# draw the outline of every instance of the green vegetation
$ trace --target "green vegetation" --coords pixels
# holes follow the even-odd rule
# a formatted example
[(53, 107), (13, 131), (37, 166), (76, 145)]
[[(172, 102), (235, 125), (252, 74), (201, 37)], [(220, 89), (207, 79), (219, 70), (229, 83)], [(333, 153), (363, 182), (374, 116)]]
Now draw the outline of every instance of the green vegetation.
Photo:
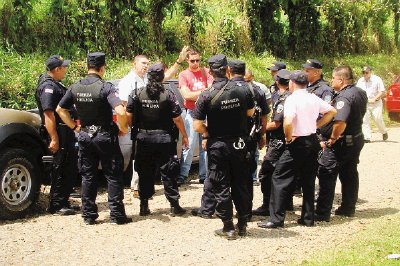
[(324, 252), (318, 252), (314, 254), (308, 259), (303, 261), (300, 265), (308, 266), (315, 265), (322, 265), (326, 266), (335, 265), (399, 265), (400, 261), (398, 260), (391, 260), (387, 258), (387, 255), (392, 254), (400, 254), (400, 232), (398, 229), (400, 226), (400, 215), (396, 215), (380, 219), (369, 225), (358, 234), (356, 236), (350, 243), (341, 243), (336, 247)]

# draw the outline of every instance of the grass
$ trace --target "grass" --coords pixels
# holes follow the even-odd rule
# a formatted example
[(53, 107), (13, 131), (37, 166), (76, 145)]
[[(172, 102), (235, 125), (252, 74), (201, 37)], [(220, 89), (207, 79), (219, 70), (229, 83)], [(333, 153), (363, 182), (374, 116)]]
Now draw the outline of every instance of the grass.
[[(44, 62), (51, 52), (47, 55), (41, 54), (20, 54), (12, 50), (7, 51), (0, 48), (0, 107), (7, 107), (17, 109), (28, 109), (36, 107), (34, 96), (37, 80), (40, 74), (45, 71)], [(361, 75), (361, 66), (368, 65), (372, 66), (374, 72), (381, 77), (387, 87), (400, 72), (400, 54), (370, 54), (368, 55), (358, 55), (338, 57), (333, 58), (327, 57), (318, 58), (324, 65), (325, 79), (330, 80), (332, 68), (340, 64), (349, 64), (353, 69), (358, 79)], [(250, 52), (249, 53), (240, 55), (239, 58), (245, 61), (248, 68), (252, 69), (255, 76), (256, 80), (268, 85), (272, 84), (272, 78), (266, 68), (274, 61), (278, 60), (286, 62), (289, 70), (301, 69), (301, 64), (306, 61), (295, 60), (277, 59), (267, 53), (258, 55)], [(131, 66), (131, 60), (107, 58), (107, 71), (105, 77), (108, 80), (119, 79), (128, 73)], [(67, 86), (84, 77), (86, 72), (86, 65), (85, 58), (67, 58), (73, 60), (68, 70), (66, 78), (63, 83)], [(173, 63), (177, 59), (178, 54), (168, 54), (163, 59), (168, 65)], [(398, 126), (399, 124), (389, 120), (385, 112), (384, 117), (387, 126)], [(203, 65), (210, 55), (206, 54), (203, 57)], [(152, 62), (160, 60), (160, 58), (152, 57)], [(186, 67), (185, 63), (182, 68)]]
[(400, 214), (386, 217), (385, 219), (380, 219), (369, 225), (360, 232), (348, 243), (343, 243), (336, 247), (326, 251), (314, 253), (309, 259), (302, 261), (299, 265), (309, 266), (316, 265), (322, 265), (326, 266), (335, 265), (400, 265), (400, 260), (392, 260), (387, 258), (387, 255), (395, 253), (396, 254), (400, 254)]

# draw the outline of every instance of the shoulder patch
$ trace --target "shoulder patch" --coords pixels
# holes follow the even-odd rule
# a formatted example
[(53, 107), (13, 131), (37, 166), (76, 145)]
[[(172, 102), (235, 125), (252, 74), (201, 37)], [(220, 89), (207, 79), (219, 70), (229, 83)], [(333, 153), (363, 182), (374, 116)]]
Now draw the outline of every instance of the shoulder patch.
[(277, 107), (276, 111), (278, 114), (282, 112), (284, 108), (285, 107), (281, 104), (280, 103)]
[(330, 103), (332, 99), (331, 95), (327, 95), (324, 97), (324, 101)]
[(340, 110), (341, 109), (344, 107), (344, 102), (342, 101), (338, 101), (336, 104), (336, 109)]
[(49, 93), (53, 94), (54, 91), (53, 88), (46, 87), (44, 90), (45, 93)]

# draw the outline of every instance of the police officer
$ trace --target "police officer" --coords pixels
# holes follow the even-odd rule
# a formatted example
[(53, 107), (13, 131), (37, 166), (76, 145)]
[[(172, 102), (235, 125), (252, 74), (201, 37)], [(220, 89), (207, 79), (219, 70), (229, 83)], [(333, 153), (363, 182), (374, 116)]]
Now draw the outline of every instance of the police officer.
[(323, 78), (322, 72), (323, 64), (319, 61), (315, 59), (308, 59), (305, 64), (302, 65), (306, 74), (307, 72), (308, 80), (307, 91), (316, 95), (320, 98), (329, 103), (331, 102), (333, 95), (333, 90), (327, 83)]
[(359, 181), (357, 166), (359, 159), (360, 153), (364, 145), (364, 140), (362, 132), (362, 124), (368, 100), (367, 94), (361, 89), (353, 85), (353, 76), (352, 69), (347, 66), (340, 66), (334, 69), (332, 79), (332, 86), (337, 93), (332, 103), (337, 110), (337, 114), (329, 124), (321, 129), (321, 133), (325, 144), (322, 155), (318, 161), (319, 165), (318, 174), (320, 182), (320, 192), (317, 200), (316, 211), (316, 220), (325, 221), (329, 221), (333, 203), (336, 181), (338, 174), (342, 185), (342, 201), (340, 207), (335, 210), (335, 215), (354, 216), (358, 197)]
[[(303, 200), (301, 217), (297, 222), (302, 225), (314, 226), (314, 196), (317, 156), (320, 148), (319, 141), (316, 134), (316, 129), (329, 122), (336, 113), (333, 107), (316, 96), (307, 92), (305, 88), (308, 82), (306, 73), (298, 70), (290, 73), (289, 90), (293, 93), (286, 100), (284, 106), (284, 128), (286, 148), (277, 162), (275, 170), (272, 176), (272, 188), (270, 204), (270, 217), (269, 222), (262, 222), (258, 223), (258, 227), (269, 228), (283, 227), (285, 216), (285, 210), (288, 201), (294, 189), (294, 182), (297, 174), (300, 179), (303, 191)], [(316, 122), (320, 113), (324, 115)]]
[[(203, 141), (202, 145), (207, 149), (208, 161), (208, 174), (207, 179), (212, 185), (217, 203), (216, 208), (217, 216), (222, 220), (224, 225), (222, 229), (215, 232), (218, 235), (226, 238), (230, 240), (237, 238), (233, 222), (233, 211), (232, 198), (238, 213), (238, 225), (239, 235), (246, 235), (247, 220), (251, 210), (251, 201), (247, 183), (249, 172), (246, 161), (246, 156), (248, 151), (245, 140), (249, 133), (247, 127), (248, 117), (254, 113), (254, 102), (251, 94), (249, 90), (245, 90), (234, 81), (229, 81), (220, 89), (212, 88), (203, 92), (198, 99), (193, 116), (194, 120), (194, 129), (203, 135)], [(208, 60), (210, 71), (216, 79), (225, 77), (227, 70), (227, 60), (225, 55), (215, 55)], [(207, 118), (207, 125), (204, 123)]]
[(66, 88), (60, 81), (65, 77), (68, 65), (70, 64), (70, 60), (65, 60), (59, 55), (52, 55), (47, 59), (46, 64), (47, 72), (40, 76), (35, 96), (39, 111), (42, 123), (42, 132), (47, 139), (49, 144), (48, 147), (50, 152), (54, 154), (54, 168), (52, 172), (50, 198), (48, 210), (51, 213), (57, 213), (63, 215), (68, 215), (75, 214), (75, 210), (79, 210), (79, 206), (71, 206), (68, 201), (73, 185), (73, 178), (77, 176), (77, 157), (74, 149), (75, 137), (73, 131), (63, 124), (58, 114), (55, 112), (57, 105), (66, 92)]
[(182, 135), (182, 146), (187, 148), (188, 142), (188, 138), (185, 129), (183, 120), (181, 116), (182, 111), (175, 96), (170, 90), (166, 90), (162, 82), (164, 78), (164, 68), (162, 64), (158, 63), (151, 66), (147, 73), (149, 83), (137, 91), (132, 92), (128, 99), (127, 110), (128, 116), (138, 130), (136, 140), (135, 169), (138, 173), (139, 179), (140, 215), (145, 216), (151, 214), (148, 205), (148, 199), (152, 197), (155, 193), (154, 184), (154, 177), (159, 170), (164, 187), (164, 193), (171, 206), (171, 215), (182, 215), (187, 211), (178, 204), (180, 197), (177, 184), (177, 179), (179, 172), (179, 161), (176, 155), (176, 145), (173, 132), (173, 124), (175, 123)]
[[(97, 193), (96, 171), (100, 161), (102, 166), (103, 172), (108, 184), (108, 200), (110, 211), (111, 223), (118, 224), (130, 223), (133, 219), (126, 217), (123, 201), (123, 181), (122, 177), (123, 169), (123, 158), (118, 141), (118, 134), (126, 134), (128, 131), (127, 120), (125, 110), (113, 84), (103, 81), (102, 77), (105, 73), (106, 62), (104, 53), (100, 52), (88, 53), (87, 60), (88, 73), (87, 77), (72, 85), (60, 102), (57, 108), (57, 112), (68, 127), (79, 133), (78, 139), (80, 158), (82, 181), (82, 196), (83, 214), (84, 222), (89, 225), (95, 224), (95, 221), (98, 217), (98, 210), (95, 202)], [(80, 127), (68, 116), (67, 109), (75, 104), (80, 120)], [(113, 121), (113, 109), (117, 116), (117, 125)]]
[(246, 142), (248, 153), (249, 174), (248, 183), (248, 190), (249, 190), (251, 199), (253, 199), (253, 174), (257, 169), (256, 154), (258, 147), (263, 148), (265, 145), (265, 135), (267, 123), (267, 115), (270, 111), (266, 101), (265, 94), (260, 87), (251, 83), (247, 83), (244, 79), (245, 71), (246, 67), (244, 62), (240, 60), (229, 60), (228, 63), (231, 82), (236, 82), (236, 85), (241, 87), (245, 90), (250, 90), (255, 106), (255, 111), (253, 116), (248, 118), (248, 131), (250, 132)]
[[(282, 62), (273, 62), (267, 69), (269, 70), (272, 77), (274, 80), (274, 77), (278, 71), (282, 69), (286, 69), (286, 64)], [(276, 84), (276, 83), (275, 79), (274, 82), (270, 87), (271, 98), (272, 102), (276, 101), (277, 99), (275, 98), (279, 98), (279, 94), (278, 92), (279, 90)]]
[(271, 118), (271, 122), (268, 122), (266, 127), (268, 143), (266, 154), (264, 157), (259, 173), (259, 179), (261, 183), (261, 190), (263, 194), (263, 204), (252, 212), (253, 215), (265, 216), (269, 216), (269, 206), (271, 191), (271, 178), (277, 161), (285, 149), (285, 136), (283, 131), (284, 105), (285, 100), (290, 94), (288, 88), (290, 71), (283, 69), (278, 71), (274, 78), (279, 91), (280, 96), (276, 101), (272, 103), (272, 108), (273, 112)]

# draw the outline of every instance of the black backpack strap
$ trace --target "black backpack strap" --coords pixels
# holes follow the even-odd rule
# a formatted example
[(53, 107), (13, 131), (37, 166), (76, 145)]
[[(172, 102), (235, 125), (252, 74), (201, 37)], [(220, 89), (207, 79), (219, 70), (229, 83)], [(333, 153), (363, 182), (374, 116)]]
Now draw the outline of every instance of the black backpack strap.
[(211, 106), (213, 106), (215, 103), (217, 101), (224, 91), (229, 83), (229, 81), (228, 81), (223, 88), (220, 89), (216, 95), (212, 98), (211, 102)]

